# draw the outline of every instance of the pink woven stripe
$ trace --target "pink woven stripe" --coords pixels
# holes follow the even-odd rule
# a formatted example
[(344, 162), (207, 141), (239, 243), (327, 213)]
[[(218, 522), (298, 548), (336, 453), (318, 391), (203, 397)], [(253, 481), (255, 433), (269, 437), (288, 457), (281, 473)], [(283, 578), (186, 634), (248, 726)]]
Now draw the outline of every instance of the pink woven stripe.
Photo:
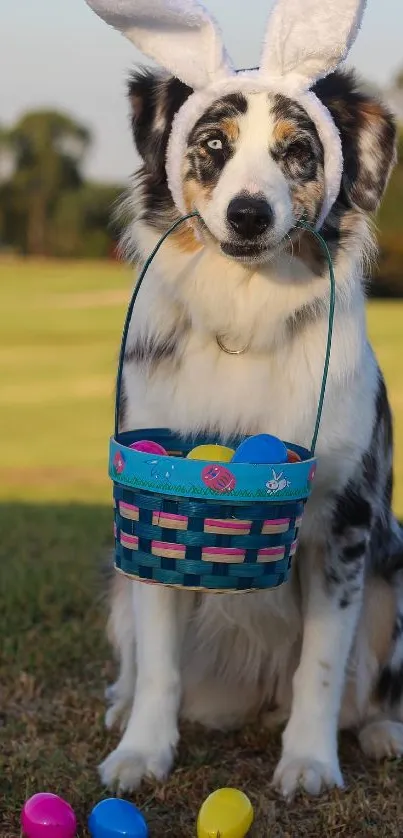
[(175, 522), (187, 522), (188, 520), (187, 516), (180, 515), (164, 512), (155, 512), (152, 514), (158, 515), (162, 518), (165, 518), (171, 520)]
[(290, 520), (286, 519), (281, 522), (268, 520), (263, 523), (262, 530), (262, 534), (278, 534), (286, 532), (289, 530)]
[(271, 561), (275, 561), (280, 559), (284, 557), (285, 547), (272, 547), (270, 548), (263, 548), (258, 551), (258, 556), (257, 561), (260, 562)]
[(245, 531), (246, 528), (250, 529), (251, 523), (250, 521), (245, 521), (230, 519), (205, 519), (205, 527), (211, 527), (219, 529), (230, 529), (235, 531), (238, 530)]
[(172, 529), (178, 529), (183, 530), (187, 529), (188, 521), (187, 516), (178, 515), (170, 513), (164, 512), (154, 511), (153, 513), (152, 522), (154, 526), (166, 527)]
[(185, 545), (160, 541), (152, 540), (152, 551), (168, 551), (178, 553), (178, 555), (183, 553), (185, 550)]
[(151, 551), (153, 555), (163, 558), (171, 558), (176, 560), (185, 559), (186, 555), (186, 546), (181, 544), (158, 541), (152, 541), (151, 546)]
[(202, 551), (202, 560), (208, 562), (215, 562), (231, 564), (240, 564), (244, 562), (245, 558), (245, 551), (240, 549), (235, 548), (213, 547), (204, 547)]
[(283, 518), (281, 519), (269, 519), (264, 521), (264, 525), (280, 526), (285, 525), (289, 525), (290, 519), (288, 518)]
[(122, 517), (131, 518), (129, 519), (138, 520), (139, 518), (139, 509), (138, 507), (122, 501), (119, 501), (119, 507)]
[(122, 545), (127, 547), (131, 549), (138, 549), (138, 537), (121, 532), (120, 540), (121, 540)]

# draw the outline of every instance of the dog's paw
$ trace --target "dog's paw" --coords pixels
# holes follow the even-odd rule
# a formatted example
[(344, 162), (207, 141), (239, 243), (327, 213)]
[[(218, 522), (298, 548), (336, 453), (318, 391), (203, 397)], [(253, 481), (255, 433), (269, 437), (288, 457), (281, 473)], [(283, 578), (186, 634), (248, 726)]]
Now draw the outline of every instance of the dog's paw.
[(401, 723), (388, 720), (379, 720), (368, 724), (360, 732), (359, 737), (359, 741), (364, 754), (377, 760), (388, 759), (403, 756), (403, 724)]
[(311, 795), (319, 795), (323, 790), (335, 787), (343, 788), (343, 779), (338, 765), (337, 760), (327, 763), (308, 757), (296, 757), (285, 753), (282, 757), (274, 775), (273, 782), (274, 787), (288, 800), (292, 799), (298, 791), (306, 792)]
[(102, 783), (109, 788), (121, 792), (127, 792), (135, 790), (145, 778), (151, 778), (160, 781), (165, 780), (169, 773), (173, 763), (174, 753), (174, 747), (169, 747), (164, 750), (156, 749), (150, 752), (140, 748), (132, 748), (120, 745), (109, 755), (99, 767), (99, 772)]

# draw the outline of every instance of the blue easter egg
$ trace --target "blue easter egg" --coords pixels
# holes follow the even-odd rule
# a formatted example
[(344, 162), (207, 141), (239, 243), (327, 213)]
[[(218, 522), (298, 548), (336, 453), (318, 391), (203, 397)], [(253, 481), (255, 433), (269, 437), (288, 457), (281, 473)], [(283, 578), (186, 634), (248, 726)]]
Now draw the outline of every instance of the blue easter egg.
[(232, 460), (233, 463), (250, 463), (254, 464), (267, 463), (274, 464), (287, 462), (287, 450), (285, 445), (279, 438), (266, 434), (261, 434), (245, 439), (238, 447)]
[(131, 838), (148, 838), (148, 828), (145, 819), (139, 810), (131, 803), (122, 799), (110, 798), (99, 802), (93, 809), (89, 818), (89, 830), (92, 838)]

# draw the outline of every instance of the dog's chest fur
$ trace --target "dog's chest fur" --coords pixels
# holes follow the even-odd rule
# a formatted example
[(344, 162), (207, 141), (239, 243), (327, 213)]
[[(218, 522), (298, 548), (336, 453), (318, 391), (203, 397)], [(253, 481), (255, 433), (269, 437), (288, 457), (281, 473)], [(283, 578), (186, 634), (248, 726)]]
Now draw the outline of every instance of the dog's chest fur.
[[(210, 432), (220, 437), (267, 432), (309, 448), (314, 428), (323, 371), (328, 326), (327, 303), (322, 303), (322, 309), (315, 309), (315, 284), (302, 282), (306, 272), (295, 259), (289, 270), (289, 279), (278, 274), (274, 277), (257, 272), (251, 276), (240, 275), (236, 295), (230, 285), (235, 279), (230, 273), (240, 268), (206, 251), (199, 258), (175, 258), (169, 251), (146, 279), (130, 331), (125, 379), (126, 403), (125, 428), (165, 426), (182, 433)], [(347, 482), (361, 454), (368, 447), (373, 423), (373, 406), (377, 382), (377, 367), (366, 338), (363, 294), (358, 281), (348, 282), (354, 266), (346, 259), (340, 264), (338, 294), (329, 379), (318, 447), (319, 460), (318, 486), (336, 491)], [(229, 356), (217, 345), (216, 334), (225, 335), (229, 346), (250, 347), (243, 355)], [(160, 269), (176, 273), (173, 285), (161, 283)], [(170, 287), (177, 288), (179, 272), (183, 274), (180, 301), (170, 294)], [(321, 297), (328, 279), (317, 280)], [(286, 264), (279, 265), (279, 271), (286, 271)]]
[[(237, 307), (231, 310), (231, 296), (227, 291), (225, 274), (218, 275), (214, 288), (210, 272), (216, 268), (216, 259), (206, 252), (201, 262), (187, 261), (167, 253), (146, 279), (130, 332), (125, 378), (126, 407), (124, 423), (126, 428), (163, 426), (184, 433), (210, 431), (220, 436), (266, 432), (309, 447), (312, 438), (323, 370), (328, 323), (325, 305), (322, 315), (293, 317), (296, 305), (304, 306), (313, 287), (283, 285), (258, 276), (238, 288)], [(345, 287), (339, 293), (328, 387), (318, 448), (319, 464), (314, 492), (305, 514), (300, 541), (310, 549), (329, 531), (335, 493), (345, 486), (369, 444), (372, 431), (377, 368), (366, 338), (361, 285), (346, 279), (353, 266), (344, 263)], [(302, 553), (298, 555), (299, 570), (288, 584), (279, 589), (245, 597), (205, 597), (198, 611), (189, 643), (197, 646), (188, 653), (200, 672), (205, 664), (211, 669), (225, 661), (223, 676), (235, 683), (241, 678), (236, 668), (242, 665), (244, 677), (256, 683), (263, 668), (269, 685), (277, 682), (277, 690), (290, 683), (284, 664), (298, 654), (301, 626), (300, 584)], [(186, 268), (181, 302), (170, 296), (169, 278), (161, 284), (160, 269), (174, 271), (176, 288), (178, 272)], [(218, 347), (214, 333), (227, 333), (233, 345), (251, 344), (251, 349), (241, 356), (229, 356)], [(251, 300), (251, 282), (256, 284), (256, 296)]]

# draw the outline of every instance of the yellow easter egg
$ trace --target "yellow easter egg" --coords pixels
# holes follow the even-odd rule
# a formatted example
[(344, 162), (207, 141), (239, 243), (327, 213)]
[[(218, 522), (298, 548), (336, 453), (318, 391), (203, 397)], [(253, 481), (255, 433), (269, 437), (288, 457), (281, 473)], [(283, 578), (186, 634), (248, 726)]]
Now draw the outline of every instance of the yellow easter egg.
[(198, 446), (191, 450), (187, 456), (188, 459), (195, 459), (216, 462), (230, 462), (235, 453), (233, 449), (217, 444), (207, 444)]
[(245, 838), (253, 822), (253, 808), (247, 796), (241, 791), (230, 788), (223, 788), (212, 793), (203, 804), (200, 810), (197, 823), (197, 838)]

